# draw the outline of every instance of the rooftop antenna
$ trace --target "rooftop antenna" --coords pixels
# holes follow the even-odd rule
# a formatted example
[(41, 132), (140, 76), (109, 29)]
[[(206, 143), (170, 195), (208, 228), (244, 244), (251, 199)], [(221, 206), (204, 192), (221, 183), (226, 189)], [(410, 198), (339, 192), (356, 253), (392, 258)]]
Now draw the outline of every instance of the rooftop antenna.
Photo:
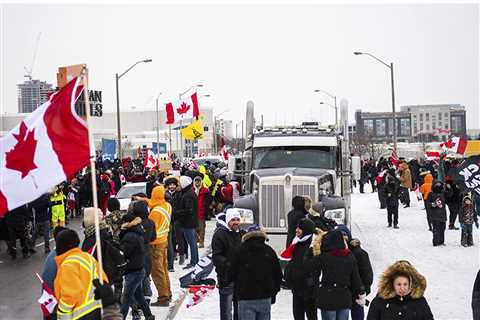
[(32, 74), (35, 62), (39, 44), (40, 39), (41, 35), (41, 32), (39, 32), (37, 36), (34, 50), (33, 55), (32, 61), (29, 68), (28, 69), (25, 65), (24, 67), (25, 73), (24, 78), (28, 78), (31, 82), (32, 78)]

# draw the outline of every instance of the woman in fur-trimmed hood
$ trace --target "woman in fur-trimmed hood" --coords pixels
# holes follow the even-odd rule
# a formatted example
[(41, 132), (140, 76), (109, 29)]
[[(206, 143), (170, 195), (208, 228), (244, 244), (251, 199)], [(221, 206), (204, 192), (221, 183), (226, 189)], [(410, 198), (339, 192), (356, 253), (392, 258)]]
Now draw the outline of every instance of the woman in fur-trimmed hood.
[(429, 306), (424, 296), (427, 285), (425, 277), (418, 272), (408, 261), (397, 261), (386, 269), (380, 278), (379, 282), (377, 295), (371, 303), (368, 315), (366, 320), (384, 320), (397, 319), (401, 314), (401, 318), (407, 320), (434, 320), (433, 316)]

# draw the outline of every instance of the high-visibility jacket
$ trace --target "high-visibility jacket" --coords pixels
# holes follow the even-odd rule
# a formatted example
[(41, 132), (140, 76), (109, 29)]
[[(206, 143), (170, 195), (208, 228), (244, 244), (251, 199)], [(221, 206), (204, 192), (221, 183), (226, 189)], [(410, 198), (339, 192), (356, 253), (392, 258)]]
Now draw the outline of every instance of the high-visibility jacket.
[(149, 244), (154, 245), (168, 243), (168, 236), (172, 211), (171, 205), (167, 201), (163, 205), (159, 205), (152, 208), (150, 212), (149, 217), (155, 224), (156, 234), (156, 239)]
[[(102, 306), (101, 301), (94, 298), (94, 292), (95, 288), (92, 281), (98, 277), (98, 263), (94, 257), (78, 248), (74, 248), (55, 258), (57, 269), (57, 275), (54, 282), (54, 289), (55, 295), (58, 301), (57, 314), (57, 319), (60, 320), (66, 319), (73, 320), (79, 319), (101, 308)], [(104, 282), (108, 282), (107, 276), (103, 273)]]
[(52, 216), (57, 217), (61, 217), (65, 215), (65, 208), (64, 204), (65, 196), (62, 191), (51, 195), (50, 198), (52, 214)]

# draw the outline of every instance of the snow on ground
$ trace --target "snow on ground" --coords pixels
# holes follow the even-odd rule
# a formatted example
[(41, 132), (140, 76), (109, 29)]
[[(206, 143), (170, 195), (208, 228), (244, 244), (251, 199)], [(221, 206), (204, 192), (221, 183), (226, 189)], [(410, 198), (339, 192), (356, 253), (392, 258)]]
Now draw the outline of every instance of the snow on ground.
[[(399, 223), (400, 229), (387, 228), (386, 210), (379, 210), (378, 193), (370, 193), (360, 194), (356, 190), (352, 197), (352, 234), (361, 240), (363, 248), (369, 253), (375, 276), (372, 292), (368, 298), (372, 300), (376, 293), (378, 278), (388, 265), (398, 260), (409, 260), (427, 280), (426, 298), (429, 303), (435, 318), (439, 320), (463, 320), (472, 319), (470, 303), (473, 284), (479, 267), (479, 248), (478, 231), (475, 229), (475, 246), (468, 248), (460, 247), (460, 230), (446, 230), (445, 235), (446, 246), (432, 247), (432, 234), (428, 231), (425, 211), (422, 203), (418, 203), (412, 192), (411, 197), (412, 203), (410, 208), (399, 207)], [(219, 319), (219, 299), (218, 290), (215, 290), (198, 305), (186, 309), (187, 297), (183, 302), (175, 318), (184, 320)], [(292, 319), (292, 297), (290, 291), (282, 290), (277, 296), (277, 302), (272, 307), (272, 319)], [(272, 236), (269, 242), (278, 252), (284, 244), (285, 238)], [(209, 231), (213, 230), (212, 224)]]

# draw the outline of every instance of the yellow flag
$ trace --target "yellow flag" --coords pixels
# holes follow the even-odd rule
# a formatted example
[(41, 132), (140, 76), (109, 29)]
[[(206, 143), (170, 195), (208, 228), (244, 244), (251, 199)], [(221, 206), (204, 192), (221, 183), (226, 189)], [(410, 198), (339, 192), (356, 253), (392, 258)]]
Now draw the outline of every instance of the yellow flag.
[(187, 140), (199, 140), (204, 138), (204, 132), (203, 127), (200, 120), (195, 120), (194, 122), (190, 124), (186, 127), (180, 130), (181, 132), (182, 137)]

